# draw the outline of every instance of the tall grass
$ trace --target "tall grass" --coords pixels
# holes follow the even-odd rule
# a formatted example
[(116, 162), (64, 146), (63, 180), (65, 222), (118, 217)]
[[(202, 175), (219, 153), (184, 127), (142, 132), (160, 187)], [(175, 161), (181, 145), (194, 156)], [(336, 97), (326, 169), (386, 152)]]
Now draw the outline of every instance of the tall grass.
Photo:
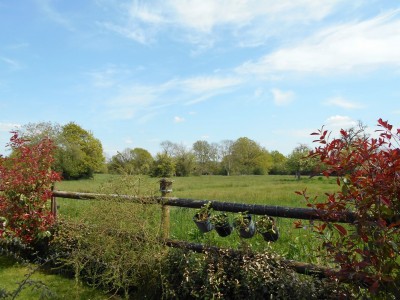
[[(225, 201), (252, 204), (274, 205), (294, 207), (306, 207), (303, 199), (294, 192), (306, 189), (312, 195), (318, 195), (323, 197), (325, 193), (335, 191), (337, 187), (335, 179), (328, 179), (320, 177), (310, 178), (305, 177), (299, 181), (291, 176), (277, 176), (267, 175), (265, 176), (213, 176), (181, 177), (173, 178), (173, 191), (171, 196), (196, 199)], [(237, 248), (245, 244), (258, 251), (267, 250), (273, 250), (288, 259), (293, 259), (313, 263), (326, 263), (323, 257), (317, 257), (316, 247), (320, 244), (317, 236), (312, 233), (309, 226), (302, 229), (293, 229), (293, 219), (275, 218), (280, 232), (280, 239), (274, 243), (265, 242), (259, 234), (251, 239), (240, 239), (235, 231), (230, 236), (223, 238), (219, 237), (215, 231), (204, 234), (199, 232), (192, 219), (197, 210), (173, 207), (171, 211), (171, 237), (175, 239), (198, 242), (225, 247)], [(64, 181), (57, 184), (56, 189), (81, 192), (101, 192), (103, 186), (122, 179), (122, 177), (111, 175), (96, 175), (94, 179), (78, 181)], [(86, 211), (92, 209), (97, 200), (85, 201), (66, 199), (58, 199), (60, 214), (78, 218)], [(140, 193), (140, 184), (154, 186), (154, 193), (158, 193), (158, 179), (143, 177), (137, 180), (137, 185), (131, 187), (132, 194)], [(234, 214), (228, 213), (229, 217), (233, 219)], [(125, 189), (124, 193), (129, 193), (129, 189)]]

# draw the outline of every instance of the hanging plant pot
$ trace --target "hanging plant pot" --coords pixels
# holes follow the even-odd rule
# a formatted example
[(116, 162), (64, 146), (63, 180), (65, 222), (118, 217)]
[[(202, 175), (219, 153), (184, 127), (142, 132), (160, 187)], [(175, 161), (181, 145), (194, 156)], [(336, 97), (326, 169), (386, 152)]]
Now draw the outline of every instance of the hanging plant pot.
[(228, 222), (227, 224), (220, 226), (215, 226), (215, 229), (219, 236), (224, 237), (229, 236), (233, 230), (233, 228)]
[(251, 215), (246, 213), (240, 213), (239, 215), (235, 217), (234, 221), (234, 225), (235, 227), (238, 231), (239, 232), (239, 236), (243, 238), (250, 238), (254, 236), (256, 230), (255, 229), (255, 225)]
[(201, 232), (205, 233), (210, 231), (213, 229), (213, 225), (211, 222), (211, 217), (210, 219), (212, 209), (211, 206), (211, 202), (208, 202), (199, 209), (193, 218), (193, 220)]
[(204, 220), (199, 220), (199, 216), (197, 213), (193, 218), (193, 220), (197, 226), (200, 231), (204, 233), (211, 231), (213, 228), (213, 224), (211, 223), (210, 216), (208, 216), (208, 218)]
[(230, 235), (233, 229), (229, 222), (229, 219), (226, 213), (220, 213), (222, 214), (212, 216), (211, 219), (212, 224), (213, 224), (215, 229), (219, 236), (224, 237)]
[(269, 241), (273, 242), (277, 241), (279, 237), (279, 232), (275, 221), (272, 217), (266, 216), (262, 216), (256, 223), (257, 231), (262, 235), (265, 241)]

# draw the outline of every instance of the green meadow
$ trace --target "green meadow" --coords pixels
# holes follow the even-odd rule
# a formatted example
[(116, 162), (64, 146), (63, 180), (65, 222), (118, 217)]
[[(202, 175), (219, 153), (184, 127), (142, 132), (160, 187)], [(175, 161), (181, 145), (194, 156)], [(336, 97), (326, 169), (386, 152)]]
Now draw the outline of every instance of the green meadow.
[[(168, 195), (172, 197), (222, 201), (239, 203), (273, 205), (292, 207), (306, 207), (305, 200), (294, 192), (306, 189), (309, 195), (323, 197), (326, 192), (332, 192), (337, 190), (336, 180), (332, 178), (316, 177), (312, 178), (304, 177), (298, 180), (291, 176), (272, 175), (258, 176), (205, 176), (179, 177), (173, 178), (172, 193)], [(246, 245), (257, 251), (270, 250), (275, 251), (285, 258), (312, 263), (325, 263), (322, 258), (315, 255), (315, 248), (319, 245), (318, 237), (310, 231), (307, 220), (304, 229), (295, 229), (293, 225), (294, 219), (276, 218), (280, 234), (278, 241), (274, 243), (266, 243), (261, 236), (257, 235), (250, 239), (240, 239), (236, 232), (225, 238), (219, 237), (215, 231), (203, 234), (197, 228), (192, 219), (197, 210), (177, 207), (171, 207), (170, 237), (174, 239), (232, 248), (237, 248)], [(65, 191), (86, 192), (102, 192), (105, 186), (122, 181), (122, 176), (114, 175), (96, 175), (94, 179), (90, 179), (78, 181), (64, 181), (57, 184), (56, 189)], [(78, 218), (84, 210), (89, 210), (96, 204), (96, 200), (84, 200), (58, 199), (59, 211), (60, 215)], [(158, 178), (139, 177), (132, 189), (132, 194), (142, 193), (160, 195)], [(234, 213), (227, 213), (232, 222)]]
[[(298, 180), (291, 176), (278, 176), (267, 175), (263, 176), (213, 176), (181, 177), (173, 178), (173, 192), (167, 196), (175, 197), (254, 204), (274, 205), (296, 207), (307, 207), (303, 198), (294, 192), (306, 189), (310, 195), (324, 197), (324, 193), (337, 190), (336, 180), (319, 177), (310, 178), (306, 177)], [(203, 234), (197, 228), (192, 219), (197, 210), (175, 207), (171, 207), (170, 237), (173, 239), (231, 248), (250, 247), (256, 251), (274, 251), (286, 259), (290, 259), (317, 264), (328, 264), (323, 257), (318, 256), (316, 250), (319, 244), (318, 237), (312, 233), (308, 226), (302, 229), (295, 229), (293, 225), (293, 219), (276, 218), (280, 234), (280, 238), (275, 243), (265, 242), (259, 234), (250, 239), (241, 239), (235, 231), (230, 236), (223, 238), (218, 236), (215, 231)], [(139, 177), (129, 181), (130, 186), (125, 186), (126, 178), (116, 175), (97, 174), (93, 179), (74, 181), (65, 181), (57, 183), (55, 188), (58, 190), (80, 192), (94, 192), (101, 193), (107, 191), (114, 192), (110, 187), (120, 187), (119, 194), (133, 194), (160, 195), (159, 188), (159, 179), (146, 177)], [(55, 295), (55, 299), (106, 299), (110, 296), (78, 283), (72, 279), (39, 271), (34, 274), (32, 279), (45, 283)], [(30, 271), (28, 267), (20, 264), (8, 257), (0, 256), (0, 287), (12, 292), (18, 287), (17, 283), (22, 281)], [(99, 200), (77, 200), (57, 198), (59, 216), (80, 219), (99, 204)], [(38, 299), (41, 292), (32, 290), (28, 287), (17, 299)], [(234, 213), (228, 213), (232, 222)], [(129, 226), (129, 218), (123, 221)], [(161, 216), (160, 206), (160, 217), (156, 224), (160, 224)]]

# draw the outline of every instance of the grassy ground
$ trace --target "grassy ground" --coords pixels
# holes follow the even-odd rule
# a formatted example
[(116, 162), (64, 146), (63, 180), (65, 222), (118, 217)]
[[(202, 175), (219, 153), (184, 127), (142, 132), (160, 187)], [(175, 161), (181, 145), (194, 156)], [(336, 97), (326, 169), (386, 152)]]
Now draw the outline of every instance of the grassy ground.
[[(216, 200), (243, 203), (274, 205), (297, 207), (305, 207), (305, 201), (294, 192), (307, 188), (311, 195), (319, 195), (323, 196), (325, 192), (335, 191), (337, 187), (334, 179), (318, 178), (309, 179), (305, 177), (299, 181), (290, 176), (203, 176), (199, 177), (173, 178), (173, 193), (169, 196), (197, 199)], [(280, 254), (285, 258), (314, 263), (327, 263), (321, 258), (316, 256), (314, 251), (318, 244), (314, 235), (307, 229), (293, 229), (293, 220), (281, 218), (276, 219), (280, 233), (280, 239), (275, 243), (267, 243), (258, 235), (250, 239), (240, 239), (236, 232), (225, 238), (221, 238), (214, 231), (204, 234), (200, 233), (192, 220), (195, 210), (182, 208), (171, 208), (171, 237), (176, 239), (235, 248), (245, 244), (256, 250), (272, 249)], [(95, 291), (72, 280), (42, 272), (36, 272), (32, 279), (44, 282), (55, 295), (52, 299), (109, 299), (99, 291)], [(124, 186), (123, 177), (111, 175), (96, 175), (94, 179), (58, 182), (55, 189), (80, 192), (102, 192), (105, 186), (118, 182), (118, 186)], [(30, 270), (27, 266), (21, 266), (9, 257), (0, 256), (0, 289), (4, 288), (9, 291), (15, 290), (19, 283)], [(58, 199), (59, 215), (79, 218), (84, 211), (91, 210), (97, 201), (80, 201), (68, 199)], [(135, 185), (122, 192), (135, 194), (150, 191), (159, 196), (159, 186), (158, 179), (150, 178), (141, 178)], [(41, 292), (26, 288), (17, 299), (38, 299)], [(232, 221), (234, 214), (229, 214)]]
[[(46, 289), (33, 289), (32, 286), (26, 285), (22, 291), (15, 299), (27, 300), (46, 299), (90, 299), (94, 300), (113, 299), (99, 291), (78, 283), (73, 280), (65, 278), (61, 276), (50, 274), (44, 272), (36, 271), (29, 279), (37, 282), (41, 282), (46, 285)], [(21, 265), (12, 258), (4, 256), (0, 256), (0, 289), (4, 289), (10, 292), (16, 291), (19, 286), (19, 283), (22, 282), (35, 266)], [(40, 298), (46, 292), (50, 292), (47, 298)]]
[[(337, 187), (335, 179), (328, 179), (320, 177), (310, 178), (304, 177), (300, 180), (296, 180), (293, 176), (200, 176), (196, 177), (183, 177), (173, 178), (173, 191), (171, 196), (196, 199), (215, 200), (253, 204), (277, 205), (295, 207), (305, 207), (304, 199), (294, 192), (306, 189), (311, 195), (318, 195), (322, 196), (327, 192), (335, 191)], [(321, 257), (317, 257), (314, 252), (319, 243), (316, 236), (307, 229), (293, 229), (293, 219), (276, 218), (280, 233), (280, 239), (275, 243), (266, 243), (259, 234), (250, 239), (240, 239), (235, 232), (229, 236), (224, 238), (219, 237), (215, 231), (204, 234), (200, 233), (192, 220), (195, 210), (175, 207), (171, 209), (171, 238), (226, 247), (236, 248), (244, 243), (259, 251), (271, 249), (288, 259), (292, 259), (312, 263), (325, 263)], [(120, 180), (120, 177), (111, 175), (96, 175), (94, 179), (78, 181), (66, 181), (57, 184), (56, 189), (81, 192), (99, 192), (106, 185), (113, 181)], [(79, 201), (68, 199), (58, 199), (60, 214), (79, 218), (81, 212), (90, 208), (97, 201)], [(152, 192), (158, 194), (158, 179), (150, 178), (142, 178), (139, 184), (151, 188)], [(131, 190), (137, 192), (138, 187), (134, 186)], [(228, 214), (232, 221), (234, 214)]]

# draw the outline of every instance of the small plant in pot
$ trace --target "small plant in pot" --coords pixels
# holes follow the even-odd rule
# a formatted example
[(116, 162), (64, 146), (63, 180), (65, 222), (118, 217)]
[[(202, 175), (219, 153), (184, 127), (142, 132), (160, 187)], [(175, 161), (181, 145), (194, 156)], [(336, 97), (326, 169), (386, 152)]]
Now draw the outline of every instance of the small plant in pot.
[(251, 215), (246, 212), (242, 212), (235, 216), (234, 221), (234, 227), (238, 230), (239, 234), (240, 237), (245, 238), (252, 238), (255, 233), (255, 225)]
[(260, 218), (256, 221), (256, 226), (257, 230), (263, 237), (265, 241), (269, 241), (274, 242), (278, 240), (279, 236), (279, 232), (274, 219), (271, 217), (265, 215)]
[(219, 236), (224, 237), (230, 235), (233, 229), (234, 228), (230, 225), (228, 215), (225, 213), (220, 213), (222, 214), (215, 215), (211, 217), (211, 221), (215, 229)]
[(197, 226), (200, 231), (204, 233), (207, 232), (211, 231), (213, 229), (213, 225), (211, 222), (211, 213), (212, 209), (211, 206), (211, 202), (208, 202), (208, 203), (202, 206), (197, 212), (193, 218), (193, 220)]

